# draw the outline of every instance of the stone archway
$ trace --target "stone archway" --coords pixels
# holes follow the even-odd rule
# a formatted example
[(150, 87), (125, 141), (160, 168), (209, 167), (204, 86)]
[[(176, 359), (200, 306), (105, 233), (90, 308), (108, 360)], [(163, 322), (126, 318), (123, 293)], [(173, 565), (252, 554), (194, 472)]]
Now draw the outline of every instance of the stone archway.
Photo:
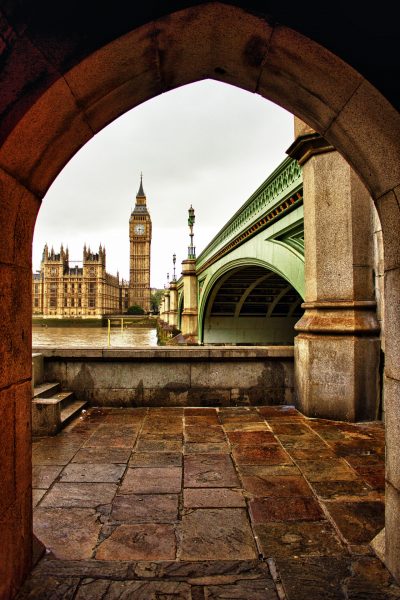
[(400, 463), (396, 450), (399, 429), (400, 363), (399, 359), (400, 319), (400, 261), (398, 239), (400, 224), (400, 115), (379, 91), (350, 66), (317, 43), (261, 14), (257, 16), (237, 7), (213, 2), (201, 4), (166, 16), (157, 8), (151, 16), (128, 20), (121, 10), (119, 28), (113, 18), (102, 36), (88, 35), (86, 44), (67, 31), (71, 23), (58, 21), (56, 30), (49, 30), (50, 17), (39, 24), (40, 13), (2, 13), (6, 56), (3, 78), (4, 99), (0, 157), (0, 219), (2, 234), (0, 253), (1, 324), (0, 419), (4, 453), (1, 464), (2, 494), (2, 538), (0, 564), (1, 598), (11, 598), (31, 566), (30, 404), (31, 400), (31, 248), (35, 219), (45, 192), (70, 157), (101, 128), (130, 108), (170, 89), (205, 78), (214, 78), (264, 96), (297, 115), (334, 145), (359, 175), (375, 200), (382, 223), (385, 257), (386, 366), (385, 397), (387, 409), (387, 564), (396, 576), (400, 575), (399, 553)]

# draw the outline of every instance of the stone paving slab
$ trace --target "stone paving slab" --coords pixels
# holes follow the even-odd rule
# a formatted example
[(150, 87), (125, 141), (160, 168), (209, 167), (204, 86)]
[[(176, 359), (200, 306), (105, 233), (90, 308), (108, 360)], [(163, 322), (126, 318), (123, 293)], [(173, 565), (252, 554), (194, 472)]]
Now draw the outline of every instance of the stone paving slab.
[(135, 600), (155, 600), (160, 598), (182, 600), (190, 600), (190, 586), (183, 582), (155, 581), (132, 581), (84, 580), (81, 584), (74, 600), (119, 600), (123, 598)]
[(345, 550), (334, 529), (328, 521), (298, 521), (296, 522), (286, 521), (284, 522), (272, 522), (256, 525), (255, 529), (258, 545), (262, 554), (266, 558), (270, 557), (279, 558), (297, 558), (303, 556), (322, 556), (341, 555), (345, 554)]
[(91, 463), (89, 464), (98, 463), (112, 463), (116, 464), (127, 463), (131, 454), (131, 450), (126, 448), (94, 447), (86, 447), (80, 449), (73, 458), (71, 462), (82, 463)]
[(292, 406), (262, 406), (257, 409), (259, 414), (269, 421), (277, 418), (282, 419), (289, 417), (290, 418), (295, 418), (304, 419), (303, 415)]
[(235, 471), (231, 458), (227, 455), (200, 454), (198, 455), (186, 455), (184, 458), (184, 487), (238, 487), (240, 484)]
[(384, 515), (384, 503), (367, 501), (359, 502), (326, 502), (325, 507), (335, 521), (336, 525), (343, 536), (350, 544), (362, 544), (369, 543), (379, 532), (385, 526)]
[(163, 524), (146, 523), (133, 525), (123, 524), (116, 528), (106, 540), (100, 543), (96, 553), (97, 560), (114, 560), (118, 561), (129, 560), (162, 560), (168, 559), (173, 560), (176, 555), (176, 544), (175, 531), (173, 525)]
[(134, 467), (182, 467), (182, 452), (133, 452), (129, 461), (129, 466)]
[(182, 449), (182, 444), (180, 440), (170, 440), (150, 439), (146, 439), (146, 436), (142, 436), (138, 441), (135, 449), (139, 452), (153, 452), (158, 453), (167, 452), (169, 453), (174, 452), (178, 452)]
[[(338, 481), (326, 481), (328, 480), (313, 482), (311, 484), (316, 493), (321, 500), (345, 500), (351, 498), (364, 498), (365, 496), (374, 497), (377, 499), (377, 493), (362, 479), (360, 478), (356, 480)], [(382, 497), (378, 493), (379, 498)]]
[(26, 582), (17, 597), (20, 600), (71, 600), (73, 599), (79, 584), (80, 580), (76, 578), (60, 578), (56, 576), (43, 578), (39, 577), (31, 576)]
[(227, 433), (229, 441), (233, 446), (246, 446), (271, 445), (279, 444), (277, 439), (272, 432), (264, 430), (259, 431), (231, 431)]
[(322, 459), (332, 459), (337, 458), (333, 451), (329, 446), (323, 447), (319, 445), (315, 447), (311, 445), (307, 447), (302, 446), (298, 447), (290, 447), (290, 453), (291, 457), (296, 461), (310, 460), (308, 461), (316, 460), (318, 461)]
[(388, 572), (377, 559), (368, 557), (343, 558), (329, 557), (315, 557), (290, 560), (278, 559), (277, 564), (288, 600), (350, 600), (398, 600), (400, 596), (400, 588), (396, 585)]
[(34, 515), (34, 531), (37, 536), (51, 553), (56, 557), (60, 559), (84, 559), (91, 558), (95, 547), (97, 543), (101, 528), (101, 524), (98, 519), (98, 513), (93, 509), (71, 508), (67, 509), (63, 508), (44, 508), (40, 507), (35, 510)]
[(218, 586), (207, 586), (206, 589), (207, 596), (203, 596), (209, 600), (221, 600), (226, 599), (245, 600), (249, 599), (254, 600), (276, 600), (277, 596), (276, 595), (275, 587), (271, 581), (267, 580), (257, 580), (255, 581), (250, 581), (238, 582), (234, 584)]
[(246, 507), (246, 501), (240, 490), (235, 490), (228, 488), (188, 488), (184, 490), (183, 498), (184, 508), (212, 508), (235, 507)]
[(324, 441), (318, 436), (312, 433), (307, 434), (297, 435), (278, 435), (279, 442), (284, 446), (286, 450), (308, 449), (324, 451), (329, 449)]
[(226, 442), (218, 443), (213, 443), (185, 443), (184, 448), (184, 454), (230, 454), (231, 451), (229, 446)]
[(41, 502), (41, 507), (78, 507), (83, 508), (85, 507), (94, 508), (100, 505), (110, 503), (113, 499), (117, 490), (117, 485), (109, 483), (55, 483)]
[(32, 492), (32, 499), (33, 507), (35, 508), (39, 503), (43, 497), (47, 490), (45, 489), (33, 489)]
[(245, 490), (255, 497), (277, 497), (281, 498), (295, 496), (313, 496), (313, 492), (305, 479), (300, 476), (277, 476), (265, 477), (249, 476), (243, 475), (242, 480)]
[(219, 581), (223, 583), (246, 579), (266, 578), (270, 574), (267, 565), (258, 559), (246, 560), (170, 561), (123, 561), (72, 560), (64, 561), (46, 557), (35, 568), (35, 575), (43, 577), (58, 575), (64, 577), (123, 579), (159, 579), (163, 578), (178, 579), (184, 578), (193, 585), (215, 584)]
[(280, 447), (276, 445), (272, 445), (270, 446), (235, 446), (232, 451), (232, 454), (235, 462), (239, 465), (262, 465), (266, 464), (270, 465), (275, 464), (290, 464), (292, 461), (289, 455)]
[(60, 482), (88, 482), (95, 483), (99, 482), (110, 483), (119, 483), (126, 469), (126, 465), (110, 464), (106, 463), (88, 464), (72, 463), (65, 467), (60, 478)]
[(346, 600), (376, 600), (400, 598), (399, 590), (382, 564), (374, 562), (368, 543), (383, 523), (384, 431), (380, 424), (352, 424), (306, 418), (292, 407), (269, 406), (177, 409), (91, 409), (57, 436), (35, 440), (33, 455), (34, 473), (35, 533), (51, 550), (40, 563), (28, 583), (24, 598), (124, 598), (186, 598), (190, 600), (278, 598), (277, 593), (286, 592), (286, 600), (342, 598)]
[(275, 435), (281, 436), (285, 435), (294, 436), (298, 436), (309, 435), (313, 433), (313, 431), (304, 420), (300, 422), (298, 421), (293, 422), (281, 421), (280, 419), (276, 419), (270, 421), (270, 426)]
[(177, 521), (178, 517), (178, 495), (168, 494), (158, 494), (154, 495), (121, 495), (116, 497), (113, 503), (110, 517), (112, 521), (136, 523), (150, 522), (161, 523), (172, 523)]
[(69, 463), (76, 453), (77, 449), (75, 445), (57, 448), (57, 446), (39, 446), (32, 452), (32, 461), (33, 465), (58, 465), (63, 466)]
[(49, 488), (52, 483), (56, 480), (58, 476), (61, 472), (63, 468), (62, 466), (50, 465), (33, 465), (32, 472), (32, 487), (35, 488), (45, 489)]
[(358, 479), (356, 472), (342, 459), (322, 459), (324, 460), (312, 461), (308, 460), (304, 461), (298, 461), (298, 465), (306, 478), (311, 482), (336, 480), (341, 481)]
[(171, 467), (159, 468), (148, 467), (144, 468), (128, 468), (119, 491), (120, 494), (141, 494), (164, 493), (178, 493), (181, 491), (182, 469), (177, 467)]
[(260, 498), (256, 498), (250, 501), (249, 506), (251, 519), (255, 524), (266, 523), (273, 521), (286, 521), (321, 520), (324, 518), (324, 514), (319, 504), (314, 498), (293, 496), (281, 498), (277, 497)]
[(196, 425), (192, 426), (185, 426), (185, 440), (190, 443), (194, 443), (213, 442), (211, 443), (225, 442), (226, 438), (222, 427), (220, 426), (208, 425), (200, 427)]
[(96, 431), (85, 443), (85, 447), (101, 447), (132, 448), (135, 442), (137, 434), (133, 431), (128, 431), (124, 433), (113, 427), (114, 428), (100, 432)]
[(226, 432), (233, 431), (271, 431), (270, 427), (265, 421), (249, 422), (242, 422), (239, 420), (231, 422), (222, 424)]
[(219, 560), (226, 560), (233, 556), (243, 560), (257, 558), (257, 553), (253, 536), (245, 509), (195, 509), (183, 515), (182, 524), (181, 560), (211, 560), (215, 558)]

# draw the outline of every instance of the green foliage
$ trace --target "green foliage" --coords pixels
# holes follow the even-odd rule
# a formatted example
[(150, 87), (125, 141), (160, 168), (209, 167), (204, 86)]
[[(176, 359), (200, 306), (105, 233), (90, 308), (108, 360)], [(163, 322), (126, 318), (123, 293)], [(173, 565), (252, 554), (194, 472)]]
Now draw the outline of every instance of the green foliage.
[(160, 289), (151, 294), (150, 299), (150, 303), (151, 309), (153, 313), (158, 313), (160, 304), (163, 295), (163, 291), (164, 290)]
[(134, 306), (130, 306), (127, 311), (127, 314), (136, 315), (141, 315), (146, 314), (144, 309), (138, 305), (132, 305)]

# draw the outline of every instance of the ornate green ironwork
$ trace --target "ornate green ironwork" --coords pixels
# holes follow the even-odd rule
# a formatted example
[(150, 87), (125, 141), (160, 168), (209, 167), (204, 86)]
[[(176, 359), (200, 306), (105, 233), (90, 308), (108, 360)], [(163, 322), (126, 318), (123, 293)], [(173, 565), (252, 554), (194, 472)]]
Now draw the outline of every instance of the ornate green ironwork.
[(198, 258), (196, 265), (197, 270), (231, 242), (269, 213), (287, 198), (294, 194), (302, 188), (302, 173), (301, 168), (295, 159), (287, 157), (275, 170), (228, 222), (220, 231), (203, 251)]

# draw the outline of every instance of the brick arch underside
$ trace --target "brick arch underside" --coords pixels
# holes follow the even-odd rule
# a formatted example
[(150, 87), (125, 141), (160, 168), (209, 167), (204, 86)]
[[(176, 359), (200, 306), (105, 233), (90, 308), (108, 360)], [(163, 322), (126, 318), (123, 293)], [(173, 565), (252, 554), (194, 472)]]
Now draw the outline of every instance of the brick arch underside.
[[(399, 478), (400, 468), (390, 443), (399, 434), (395, 398), (399, 396), (400, 383), (399, 338), (400, 258), (398, 249), (400, 169), (400, 116), (379, 92), (353, 69), (319, 45), (283, 25), (270, 26), (263, 18), (252, 15), (239, 8), (217, 3), (206, 3), (157, 19), (113, 40), (113, 32), (108, 32), (107, 42), (81, 48), (81, 55), (67, 55), (75, 39), (47, 32), (45, 25), (32, 35), (21, 26), (16, 31), (9, 27), (2, 39), (6, 44), (2, 84), (2, 122), (0, 130), (0, 217), (1, 229), (0, 258), (0, 354), (0, 422), (3, 453), (0, 469), (2, 488), (1, 502), (0, 598), (11, 598), (30, 569), (32, 529), (31, 522), (30, 411), (31, 391), (31, 253), (34, 224), (41, 200), (49, 186), (72, 155), (105, 125), (136, 105), (173, 88), (210, 77), (261, 95), (292, 112), (327, 138), (344, 156), (360, 176), (376, 202), (383, 228), (386, 277), (386, 387), (388, 446), (388, 478), (394, 481)], [(387, 511), (387, 529), (398, 531), (397, 511)], [(393, 508), (400, 505), (400, 495), (392, 485), (387, 501)], [(400, 545), (400, 533), (390, 543)], [(399, 574), (399, 567), (393, 563), (392, 569)]]

